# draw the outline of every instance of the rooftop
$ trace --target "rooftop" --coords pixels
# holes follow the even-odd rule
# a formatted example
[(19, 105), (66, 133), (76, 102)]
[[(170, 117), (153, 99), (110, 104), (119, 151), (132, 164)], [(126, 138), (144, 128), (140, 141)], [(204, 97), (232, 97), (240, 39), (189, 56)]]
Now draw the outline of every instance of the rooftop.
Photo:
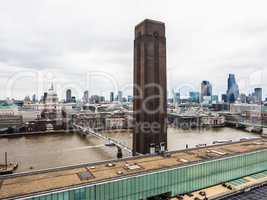
[(190, 193), (178, 196), (171, 199), (172, 200), (177, 200), (181, 199), (186, 200), (196, 200), (194, 199), (204, 200), (206, 195), (207, 199), (217, 199), (219, 199), (218, 198), (222, 200), (245, 200), (250, 199), (265, 200), (267, 195), (267, 171), (263, 171), (263, 172), (248, 176), (247, 176), (234, 180), (218, 185), (217, 185), (200, 190)]
[(74, 186), (87, 185), (119, 178), (136, 174), (141, 174), (166, 168), (178, 167), (184, 165), (188, 165), (197, 162), (220, 158), (233, 155), (255, 151), (267, 148), (267, 140), (263, 139), (254, 139), (235, 143), (212, 146), (201, 148), (188, 149), (186, 150), (170, 152), (170, 156), (163, 156), (159, 155), (149, 156), (143, 156), (115, 161), (110, 161), (91, 164), (86, 164), (58, 169), (48, 170), (36, 172), (16, 174), (0, 177), (0, 199), (5, 198), (11, 198), (17, 196), (25, 196), (37, 193), (41, 193), (49, 190), (64, 189)]
[(13, 104), (1, 104), (0, 102), (0, 109), (13, 109), (17, 108), (17, 106)]
[(138, 24), (135, 26), (137, 27), (145, 23), (151, 23), (156, 24), (160, 24), (164, 25), (164, 23), (160, 21), (149, 19), (145, 19)]

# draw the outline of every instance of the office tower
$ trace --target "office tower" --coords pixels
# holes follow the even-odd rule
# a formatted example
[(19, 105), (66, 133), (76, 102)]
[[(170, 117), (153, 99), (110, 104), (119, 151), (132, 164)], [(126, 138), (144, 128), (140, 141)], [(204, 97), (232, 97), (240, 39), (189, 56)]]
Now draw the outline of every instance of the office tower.
[(212, 86), (209, 81), (205, 80), (203, 82), (202, 80), (201, 87), (201, 102), (205, 101), (203, 100), (207, 100), (210, 99), (211, 101), (212, 91)]
[(227, 95), (226, 94), (222, 94), (221, 98), (222, 100), (222, 102), (226, 103), (227, 101)]
[(176, 92), (174, 96), (174, 100), (176, 104), (179, 104), (180, 102), (180, 93), (178, 92)]
[(133, 154), (141, 153), (142, 154), (152, 153), (160, 151), (165, 151), (167, 148), (167, 131), (166, 118), (167, 110), (166, 101), (167, 97), (166, 80), (166, 47), (165, 28), (165, 24), (161, 22), (146, 19), (135, 27), (134, 54), (134, 124), (133, 147)]
[(193, 92), (189, 92), (189, 98), (190, 102), (195, 103), (199, 103), (199, 94), (200, 96), (199, 92), (195, 92), (191, 91)]
[(66, 102), (69, 103), (72, 101), (71, 89), (67, 89), (66, 94)]
[(239, 95), (239, 89), (235, 79), (235, 75), (233, 74), (229, 74), (228, 81), (227, 97), (227, 101), (230, 103), (234, 103), (237, 99)]
[(44, 92), (43, 99), (43, 103), (46, 103), (47, 101), (47, 97), (48, 93), (46, 92)]
[(75, 103), (76, 103), (76, 98), (77, 97), (73, 96), (72, 95), (71, 100), (70, 102)]
[(240, 96), (240, 102), (242, 103), (246, 103), (247, 102), (247, 98), (246, 94), (241, 93)]
[(36, 103), (37, 101), (36, 95), (34, 93), (32, 96), (32, 103)]
[(254, 92), (250, 94), (249, 94), (247, 98), (247, 103), (251, 104), (255, 104), (256, 102), (256, 97)]
[(105, 102), (105, 97), (104, 96), (100, 96), (99, 99), (101, 103)]
[(255, 101), (257, 104), (261, 104), (262, 102), (262, 88), (255, 88), (254, 91)]
[(39, 103), (43, 103), (44, 101), (44, 97), (45, 96), (41, 95)]
[(90, 99), (90, 103), (92, 103), (96, 104), (100, 103), (100, 96), (96, 95), (92, 95)]
[(29, 96), (25, 96), (24, 98), (24, 102), (25, 104), (29, 104), (31, 101), (30, 97)]
[(217, 104), (219, 100), (219, 99), (218, 95), (212, 95), (211, 103), (213, 104)]
[(84, 103), (88, 103), (89, 101), (89, 93), (87, 89), (86, 91), (84, 91), (83, 97), (83, 101)]
[(120, 102), (122, 102), (122, 98), (123, 96), (122, 91), (118, 91), (118, 99), (116, 99)]
[(113, 102), (114, 100), (114, 92), (110, 92), (110, 102)]

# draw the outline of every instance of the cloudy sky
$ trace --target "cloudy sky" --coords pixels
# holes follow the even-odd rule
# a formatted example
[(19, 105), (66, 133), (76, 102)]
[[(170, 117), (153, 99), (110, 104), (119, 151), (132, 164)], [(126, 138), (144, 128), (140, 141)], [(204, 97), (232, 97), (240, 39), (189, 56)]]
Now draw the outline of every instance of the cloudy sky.
[(212, 83), (214, 93), (220, 94), (225, 92), (228, 73), (236, 74), (241, 92), (249, 92), (255, 87), (264, 87), (264, 96), (267, 95), (267, 22), (266, 1), (234, 0), (215, 1), (165, 0), (114, 0), (110, 1), (76, 0), (10, 0), (6, 1), (1, 0), (0, 12), (0, 98), (11, 97), (19, 98), (36, 93), (40, 95), (53, 82), (59, 95), (63, 98), (66, 88), (73, 88), (74, 95), (81, 96), (85, 89), (89, 90), (90, 94), (99, 94), (106, 95), (112, 90), (123, 90), (124, 94), (131, 93), (131, 88), (133, 73), (133, 50), (134, 26), (145, 18), (149, 18), (162, 21), (166, 23), (168, 87), (169, 91), (181, 89), (182, 95), (186, 95), (189, 90), (199, 90), (201, 81), (206, 79)]

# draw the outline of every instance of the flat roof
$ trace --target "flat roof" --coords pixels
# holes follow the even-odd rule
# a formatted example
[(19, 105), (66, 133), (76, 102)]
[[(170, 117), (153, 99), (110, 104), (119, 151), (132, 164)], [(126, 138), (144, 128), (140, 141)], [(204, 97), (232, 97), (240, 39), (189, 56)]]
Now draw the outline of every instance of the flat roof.
[[(248, 197), (251, 196), (249, 197), (254, 197), (255, 192), (251, 193), (245, 191), (249, 191), (253, 188), (255, 188), (260, 187), (260, 191), (264, 192), (264, 194), (260, 197), (266, 197), (264, 198), (257, 198), (261, 195), (259, 193), (255, 199), (261, 200), (259, 199), (266, 199), (267, 189), (267, 171), (262, 172), (254, 174), (254, 175), (247, 176), (231, 181), (221, 184), (210, 187), (196, 191), (192, 192), (193, 193), (187, 194), (179, 195), (176, 197), (171, 198), (171, 200), (179, 200), (179, 196), (181, 199), (181, 197), (185, 200), (195, 200), (195, 198), (200, 198), (198, 199), (203, 200), (206, 194), (207, 199), (229, 199), (237, 200), (245, 199), (243, 200), (252, 199)], [(261, 186), (264, 185), (263, 189)], [(205, 193), (205, 195), (200, 195), (203, 194)], [(231, 188), (228, 187), (231, 186)]]
[(156, 20), (148, 19), (144, 19), (144, 20), (137, 24), (135, 27), (137, 27), (145, 23), (149, 23), (158, 24), (163, 24), (164, 26), (164, 22), (163, 22)]
[[(5, 198), (23, 197), (58, 189), (66, 189), (75, 186), (88, 185), (110, 180), (126, 177), (138, 174), (144, 174), (148, 172), (192, 164), (197, 161), (208, 161), (206, 160), (221, 158), (238, 154), (251, 152), (264, 149), (267, 149), (267, 139), (260, 138), (233, 143), (217, 145), (200, 148), (189, 149), (178, 151), (169, 152), (170, 156), (155, 155), (151, 156), (142, 156), (119, 160), (87, 164), (76, 166), (46, 170), (36, 172), (16, 174), (0, 177), (0, 199)], [(108, 166), (108, 163), (113, 163), (112, 165)]]

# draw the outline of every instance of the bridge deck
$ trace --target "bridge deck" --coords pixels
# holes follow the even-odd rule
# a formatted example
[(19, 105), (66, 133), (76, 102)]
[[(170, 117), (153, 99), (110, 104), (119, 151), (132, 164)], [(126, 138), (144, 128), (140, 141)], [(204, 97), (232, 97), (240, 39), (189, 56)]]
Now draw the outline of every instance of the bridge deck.
[[(69, 168), (51, 170), (33, 173), (12, 175), (4, 177), (0, 177), (0, 199), (5, 198), (11, 198), (15, 196), (25, 196), (36, 193), (65, 188), (86, 184), (93, 184), (93, 183), (105, 181), (135, 174), (140, 174), (155, 170), (157, 170), (191, 164), (196, 161), (204, 161), (213, 158), (219, 158), (236, 154), (254, 151), (267, 148), (267, 140), (263, 139), (254, 139), (256, 140), (245, 141), (236, 143), (212, 146), (201, 148), (190, 149), (181, 151), (171, 152), (169, 157), (165, 157), (157, 155), (153, 156), (142, 156), (135, 158), (114, 161), (115, 166), (107, 166), (108, 161), (96, 164), (91, 164)], [(83, 180), (79, 177), (81, 172), (86, 172), (92, 175), (90, 179)], [(127, 164), (136, 164), (140, 168), (131, 169), (127, 168)], [(124, 174), (118, 174), (119, 171)]]
[(89, 135), (93, 135), (98, 138), (106, 141), (111, 142), (115, 145), (131, 153), (132, 153), (132, 149), (131, 149), (127, 146), (122, 143), (121, 142), (111, 138), (103, 135), (100, 133), (96, 132), (90, 128), (86, 127), (83, 127), (79, 125), (75, 124), (73, 124), (73, 128), (74, 127), (79, 130), (80, 130), (84, 133), (88, 134)]

